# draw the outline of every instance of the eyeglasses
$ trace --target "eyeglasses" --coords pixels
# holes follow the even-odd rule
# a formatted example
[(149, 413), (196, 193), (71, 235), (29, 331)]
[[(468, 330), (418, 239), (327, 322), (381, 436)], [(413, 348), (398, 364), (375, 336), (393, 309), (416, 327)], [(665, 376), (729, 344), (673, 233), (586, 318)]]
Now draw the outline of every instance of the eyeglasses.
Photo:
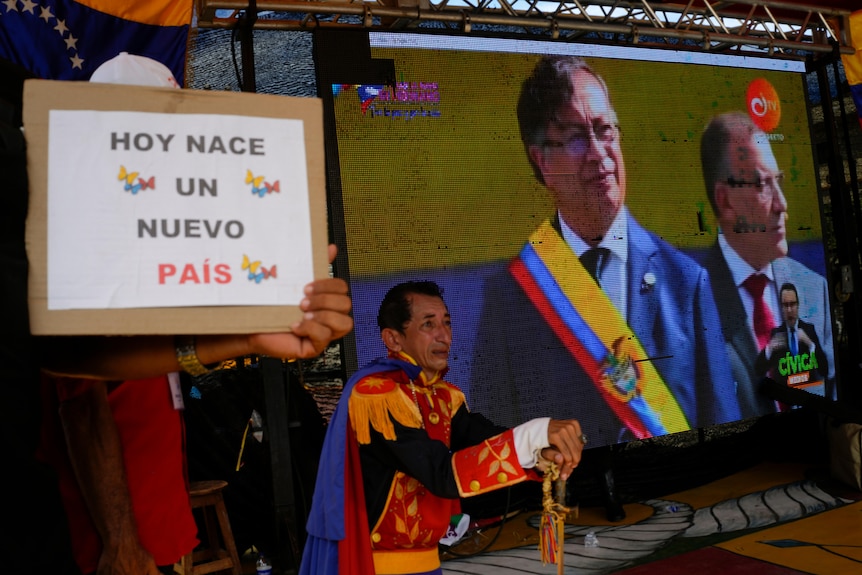
[(757, 180), (753, 181), (737, 180), (732, 177), (727, 177), (727, 183), (729, 186), (738, 188), (745, 187), (755, 187), (761, 189), (767, 187), (774, 189), (777, 189), (783, 187), (785, 176), (783, 172), (777, 172), (777, 173), (760, 176)]
[(620, 129), (618, 124), (612, 123), (598, 122), (591, 126), (587, 125), (581, 125), (570, 127), (571, 135), (563, 141), (546, 140), (543, 144), (545, 147), (561, 149), (571, 156), (581, 156), (585, 154), (589, 148), (592, 138), (595, 138), (598, 143), (606, 145), (613, 144), (618, 140), (620, 133)]

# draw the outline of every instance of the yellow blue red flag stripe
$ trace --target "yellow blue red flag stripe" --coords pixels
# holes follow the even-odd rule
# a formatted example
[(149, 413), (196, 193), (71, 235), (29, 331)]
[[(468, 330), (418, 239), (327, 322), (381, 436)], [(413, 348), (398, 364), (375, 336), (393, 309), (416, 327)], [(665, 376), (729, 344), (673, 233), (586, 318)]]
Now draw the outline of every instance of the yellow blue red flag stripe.
[[(510, 272), (547, 323), (585, 372), (608, 405), (637, 438), (645, 438), (690, 429), (681, 408), (648, 358), (637, 338), (605, 294), (592, 279), (550, 223), (546, 221), (532, 236), (519, 255), (510, 265)], [(614, 366), (627, 363), (632, 380), (629, 384), (614, 374)]]

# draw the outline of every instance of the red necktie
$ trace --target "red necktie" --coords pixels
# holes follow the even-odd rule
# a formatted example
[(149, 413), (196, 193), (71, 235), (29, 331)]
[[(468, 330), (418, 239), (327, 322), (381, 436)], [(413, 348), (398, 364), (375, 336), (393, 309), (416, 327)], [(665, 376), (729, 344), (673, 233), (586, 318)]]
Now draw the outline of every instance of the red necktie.
[(751, 295), (754, 301), (753, 318), (754, 330), (759, 350), (763, 350), (769, 341), (772, 330), (775, 326), (774, 318), (763, 297), (764, 289), (769, 280), (765, 275), (755, 273), (748, 277), (742, 284)]

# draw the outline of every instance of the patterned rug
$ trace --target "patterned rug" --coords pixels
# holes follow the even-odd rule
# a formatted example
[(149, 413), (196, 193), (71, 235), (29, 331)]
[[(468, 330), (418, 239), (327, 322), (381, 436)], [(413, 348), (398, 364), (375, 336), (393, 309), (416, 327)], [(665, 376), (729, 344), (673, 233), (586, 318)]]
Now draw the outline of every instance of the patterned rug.
[[(619, 573), (627, 575), (724, 575), (728, 574), (787, 575), (797, 573), (836, 575), (862, 573), (862, 504), (826, 491), (820, 486), (831, 482), (810, 480), (811, 470), (803, 464), (764, 463), (699, 487), (664, 497), (626, 505), (627, 518), (623, 523), (611, 524), (604, 520), (602, 508), (583, 508), (577, 517), (567, 519), (563, 573), (600, 575)], [(503, 575), (559, 573), (557, 565), (543, 565), (536, 546), (539, 515), (531, 512), (512, 520), (507, 526), (486, 528), (483, 533), (470, 535), (475, 539), (488, 539), (497, 528), (505, 534), (491, 552), (444, 561), (445, 574)], [(598, 538), (598, 547), (584, 547), (584, 536), (591, 532)]]

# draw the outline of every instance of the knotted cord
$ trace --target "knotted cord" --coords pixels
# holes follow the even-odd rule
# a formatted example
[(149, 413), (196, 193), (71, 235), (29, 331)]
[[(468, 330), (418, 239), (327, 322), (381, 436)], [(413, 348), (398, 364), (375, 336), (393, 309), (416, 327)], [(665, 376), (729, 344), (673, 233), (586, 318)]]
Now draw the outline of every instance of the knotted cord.
[[(555, 501), (553, 491), (553, 483), (559, 481), (559, 470), (554, 462), (549, 462), (544, 475), (542, 488), (543, 496), (542, 500), (543, 508), (540, 526), (540, 538), (539, 547), (543, 564), (556, 563), (558, 575), (562, 575), (564, 570), (563, 561), (564, 556), (562, 549), (564, 538), (564, 518), (571, 510), (564, 506), (562, 501)], [(563, 496), (558, 498), (564, 498), (565, 489), (561, 489)]]

